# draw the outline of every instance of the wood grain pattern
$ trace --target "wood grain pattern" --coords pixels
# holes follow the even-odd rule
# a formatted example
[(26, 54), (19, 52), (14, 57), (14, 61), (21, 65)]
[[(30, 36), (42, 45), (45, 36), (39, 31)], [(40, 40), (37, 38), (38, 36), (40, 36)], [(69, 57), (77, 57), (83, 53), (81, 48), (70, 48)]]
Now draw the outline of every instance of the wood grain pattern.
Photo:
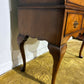
[(20, 33), (24, 35), (28, 35), (32, 37), (37, 37), (38, 39), (42, 39), (46, 40), (51, 43), (56, 45), (60, 45), (61, 36), (62, 32), (63, 21), (64, 17), (64, 10), (62, 9), (19, 9), (18, 12), (19, 16), (18, 14), (19, 33)]
[[(66, 28), (65, 35), (69, 34), (78, 30), (80, 30), (82, 22), (82, 15), (78, 14), (68, 14), (68, 16)], [(78, 23), (77, 25), (75, 24)], [(75, 25), (76, 25), (76, 26), (75, 27)]]
[(83, 19), (82, 28), (84, 28), (84, 16)]
[(84, 6), (84, 2), (83, 4), (84, 0), (66, 0), (72, 3), (77, 4), (83, 6)]

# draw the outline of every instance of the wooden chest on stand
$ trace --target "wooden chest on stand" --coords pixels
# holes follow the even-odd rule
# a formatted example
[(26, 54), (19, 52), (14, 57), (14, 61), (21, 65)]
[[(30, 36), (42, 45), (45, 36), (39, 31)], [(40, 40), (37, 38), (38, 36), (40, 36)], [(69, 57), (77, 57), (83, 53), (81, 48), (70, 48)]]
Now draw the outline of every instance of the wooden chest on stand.
[[(24, 71), (25, 71), (26, 64), (25, 57), (24, 49), (23, 49), (25, 41), (27, 40), (29, 36), (31, 37), (38, 38), (40, 40), (44, 40), (48, 41), (48, 46), (49, 50), (53, 57), (54, 62), (53, 67), (52, 79), (52, 83), (50, 84), (55, 84), (56, 75), (61, 61), (63, 57), (67, 47), (67, 44), (66, 44), (69, 38), (72, 36), (75, 38), (76, 38), (80, 39), (84, 32), (84, 0), (18, 0), (19, 5), (18, 6), (18, 22), (19, 34), (17, 40), (19, 45), (23, 60), (23, 66), (21, 70)], [(83, 40), (82, 38), (81, 40)]]

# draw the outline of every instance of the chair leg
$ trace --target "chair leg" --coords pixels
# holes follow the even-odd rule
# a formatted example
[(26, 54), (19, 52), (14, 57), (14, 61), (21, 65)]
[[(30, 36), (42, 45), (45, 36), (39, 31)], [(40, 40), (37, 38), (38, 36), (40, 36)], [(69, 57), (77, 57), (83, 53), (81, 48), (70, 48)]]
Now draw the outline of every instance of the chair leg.
[(51, 44), (48, 44), (48, 47), (51, 54), (53, 58), (53, 62), (54, 60), (53, 64), (53, 68), (52, 79), (52, 83), (50, 84), (55, 84), (56, 77), (59, 66), (64, 55), (67, 47), (67, 45), (65, 44), (59, 47), (55, 46)]
[(84, 44), (84, 41), (83, 41), (81, 46), (79, 54), (79, 58), (83, 58), (82, 54), (81, 56), (83, 48)]
[(22, 57), (23, 63), (23, 67), (21, 67), (21, 71), (24, 72), (26, 67), (26, 61), (24, 49), (24, 44), (25, 42), (28, 38), (28, 36), (26, 36), (19, 34), (17, 38), (17, 40), (20, 50)]

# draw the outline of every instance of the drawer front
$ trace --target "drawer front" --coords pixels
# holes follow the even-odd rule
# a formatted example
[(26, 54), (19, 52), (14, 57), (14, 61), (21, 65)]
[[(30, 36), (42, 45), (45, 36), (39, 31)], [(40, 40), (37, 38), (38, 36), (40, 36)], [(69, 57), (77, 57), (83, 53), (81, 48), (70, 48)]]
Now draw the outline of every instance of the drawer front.
[(84, 16), (83, 19), (82, 28), (84, 28)]
[(67, 2), (68, 2), (79, 5), (84, 6), (84, 0), (67, 0)]
[(46, 5), (46, 3), (50, 3), (50, 4), (54, 3), (56, 6), (56, 3), (62, 3), (64, 1), (62, 0), (19, 0), (19, 4), (26, 4), (37, 3), (37, 5), (40, 4), (45, 3), (42, 5)]
[(80, 30), (82, 22), (82, 15), (80, 14), (70, 14), (69, 12), (67, 19), (66, 27), (65, 34), (65, 35), (73, 33), (79, 30)]

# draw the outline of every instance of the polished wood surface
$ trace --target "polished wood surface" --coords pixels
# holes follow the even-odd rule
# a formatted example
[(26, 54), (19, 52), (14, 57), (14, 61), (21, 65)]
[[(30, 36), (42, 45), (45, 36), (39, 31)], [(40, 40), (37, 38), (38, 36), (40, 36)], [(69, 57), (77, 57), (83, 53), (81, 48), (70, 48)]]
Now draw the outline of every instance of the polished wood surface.
[[(83, 0), (80, 1), (76, 0), (72, 1), (74, 0), (17, 0), (19, 1), (18, 10), (18, 22), (19, 32), (17, 40), (18, 42), (23, 60), (23, 66), (21, 70), (21, 71), (25, 71), (26, 65), (26, 60), (24, 50), (24, 44), (27, 39), (29, 36), (34, 38), (38, 38), (40, 40), (44, 40), (48, 41), (48, 46), (49, 50), (52, 55), (53, 59), (53, 68), (52, 79), (52, 83), (50, 84), (55, 84), (56, 77), (59, 66), (66, 50), (67, 46), (67, 42), (68, 40), (71, 36), (75, 38), (83, 41), (84, 39), (84, 6), (83, 8), (84, 3)], [(81, 55), (83, 48), (83, 43), (80, 50), (79, 57), (82, 58), (82, 55)]]
[(25, 42), (28, 38), (28, 36), (25, 36), (21, 34), (19, 34), (17, 38), (18, 43), (22, 57), (23, 61), (23, 68), (22, 66), (21, 71), (23, 71), (24, 72), (26, 68), (26, 61), (24, 48), (24, 44)]
[(50, 84), (55, 84), (56, 75), (60, 64), (65, 53), (67, 46), (66, 44), (63, 45), (59, 47), (56, 46), (51, 44), (48, 44), (48, 47), (51, 54), (53, 58), (53, 62), (54, 60), (53, 64), (53, 68), (52, 79), (52, 83)]
[(65, 33), (66, 35), (77, 31), (80, 30), (82, 22), (82, 15), (80, 14), (74, 14), (70, 13), (72, 14), (68, 14), (67, 21), (66, 29)]
[[(19, 27), (19, 33), (23, 34), (24, 35), (28, 35), (32, 37), (37, 37), (39, 39), (43, 39), (48, 41), (49, 42), (53, 44), (57, 44), (56, 45), (60, 44), (61, 36), (62, 28), (63, 22), (62, 24), (64, 17), (64, 10), (60, 9), (22, 9), (18, 10), (19, 17), (18, 15), (19, 21), (18, 23)], [(56, 28), (57, 27), (59, 28)]]
[(84, 18), (83, 16), (83, 21), (82, 28), (84, 28)]
[(83, 4), (84, 0), (67, 0), (67, 1), (72, 3), (75, 4), (79, 5), (84, 6), (84, 2)]

